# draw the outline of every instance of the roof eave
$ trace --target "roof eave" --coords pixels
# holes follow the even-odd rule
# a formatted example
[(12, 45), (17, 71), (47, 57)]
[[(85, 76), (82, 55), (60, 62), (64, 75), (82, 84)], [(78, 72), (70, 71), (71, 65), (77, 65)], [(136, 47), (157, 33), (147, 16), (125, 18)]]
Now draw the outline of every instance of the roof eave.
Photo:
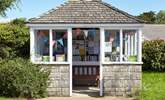
[(130, 24), (129, 22), (129, 24), (125, 23), (117, 24), (112, 23), (106, 24), (108, 23), (102, 24), (104, 23), (96, 24), (78, 24), (74, 23), (76, 24), (71, 23), (73, 24), (69, 23), (62, 24), (61, 22), (61, 24), (57, 23), (58, 24), (53, 23), (49, 24), (41, 23), (28, 23), (26, 24), (28, 27), (35, 28), (49, 28), (53, 27), (51, 28), (56, 27), (66, 27), (64, 28), (68, 27), (72, 27), (70, 28), (75, 27), (90, 27), (90, 28), (94, 27), (92, 28), (97, 27), (101, 27), (112, 28), (116, 29), (114, 28), (123, 28), (121, 27), (128, 28), (141, 28), (145, 25), (144, 24), (138, 23), (134, 23)]

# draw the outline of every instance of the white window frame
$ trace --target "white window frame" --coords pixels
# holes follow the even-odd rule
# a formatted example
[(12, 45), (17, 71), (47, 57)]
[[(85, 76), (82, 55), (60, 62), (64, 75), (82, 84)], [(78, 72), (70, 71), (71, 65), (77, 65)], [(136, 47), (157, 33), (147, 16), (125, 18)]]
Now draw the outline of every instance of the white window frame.
[[(102, 28), (102, 33), (104, 33), (104, 34), (100, 34), (102, 35), (101, 38), (102, 42), (101, 40), (102, 48), (104, 48), (104, 44), (105, 40), (105, 30), (119, 30), (120, 32), (120, 61), (118, 62), (106, 62), (105, 59), (105, 54), (104, 49), (101, 50), (102, 58), (101, 56), (102, 60), (102, 64), (143, 64), (142, 61), (142, 32), (141, 28), (127, 28), (123, 27), (125, 28)], [(137, 38), (138, 43), (137, 45), (138, 47), (137, 54), (138, 58), (137, 56), (138, 60), (136, 62), (124, 61), (122, 60), (123, 54), (123, 30), (136, 30), (137, 32), (138, 40)]]
[[(70, 32), (70, 28), (30, 28), (30, 50), (31, 62), (35, 64), (68, 64), (66, 65), (70, 64), (71, 60), (70, 62), (70, 55), (71, 57), (70, 53), (69, 53), (72, 48), (68, 45), (71, 45), (72, 40), (70, 39), (73, 39), (69, 37), (72, 35), (69, 35), (73, 33)], [(67, 49), (68, 47), (67, 52), (67, 61), (60, 62), (54, 61), (53, 60), (53, 49), (52, 45), (53, 37), (52, 31), (55, 30), (66, 30), (68, 34), (67, 37)], [(49, 30), (49, 58), (50, 56), (49, 62), (38, 61), (37, 63), (35, 60), (35, 47), (36, 49), (35, 44), (35, 33), (36, 35), (35, 31), (37, 30)]]
[[(34, 60), (34, 47), (35, 49), (34, 42), (34, 30), (45, 29), (55, 29), (56, 26), (56, 29), (67, 29), (68, 31), (68, 58), (67, 62), (63, 63), (59, 62), (52, 63), (53, 64), (69, 64), (70, 66), (70, 96), (72, 96), (72, 28), (75, 27), (84, 27), (89, 28), (87, 27), (93, 28), (91, 27), (96, 28), (96, 27), (100, 28), (100, 44), (103, 44), (104, 42), (104, 33), (106, 28), (106, 30), (111, 29), (116, 29), (120, 30), (125, 29), (137, 29), (139, 34), (138, 35), (139, 38), (138, 43), (138, 62), (112, 62), (104, 62), (104, 45), (100, 45), (100, 78), (100, 96), (103, 96), (103, 65), (106, 64), (142, 64), (142, 33), (141, 29), (143, 26), (143, 24), (28, 24), (26, 25), (30, 27), (30, 52), (31, 60), (32, 62), (37, 64), (35, 61)], [(52, 64), (50, 63), (50, 62), (46, 64)], [(38, 64), (42, 64), (39, 62)], [(121, 47), (123, 46), (121, 45), (120, 45)], [(122, 52), (121, 55), (122, 57)], [(43, 63), (45, 64), (47, 63)]]

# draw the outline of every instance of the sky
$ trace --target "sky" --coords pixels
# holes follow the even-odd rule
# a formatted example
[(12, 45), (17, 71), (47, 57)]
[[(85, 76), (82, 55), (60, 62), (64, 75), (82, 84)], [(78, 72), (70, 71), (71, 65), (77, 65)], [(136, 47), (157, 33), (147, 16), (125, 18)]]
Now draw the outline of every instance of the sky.
[[(7, 11), (7, 17), (0, 17), (0, 21), (3, 20), (13, 19), (22, 17), (25, 18), (29, 19), (30, 18), (36, 17), (42, 14), (42, 13), (46, 12), (51, 9), (60, 6), (60, 4), (62, 4), (68, 0), (21, 0), (21, 3), (18, 4), (18, 8), (10, 10)], [(103, 0), (103, 1), (111, 4), (111, 5), (116, 7), (124, 11), (125, 11), (130, 14), (134, 15), (138, 15), (142, 13), (142, 12), (153, 11), (157, 12), (161, 10), (165, 10), (165, 0)]]

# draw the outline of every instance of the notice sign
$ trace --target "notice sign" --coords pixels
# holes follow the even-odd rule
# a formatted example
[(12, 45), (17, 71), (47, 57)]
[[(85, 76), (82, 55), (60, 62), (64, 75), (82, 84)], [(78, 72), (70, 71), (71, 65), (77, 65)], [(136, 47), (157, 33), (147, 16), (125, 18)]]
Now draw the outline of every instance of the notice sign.
[(110, 42), (105, 42), (105, 44), (104, 51), (107, 52), (112, 52), (112, 43)]

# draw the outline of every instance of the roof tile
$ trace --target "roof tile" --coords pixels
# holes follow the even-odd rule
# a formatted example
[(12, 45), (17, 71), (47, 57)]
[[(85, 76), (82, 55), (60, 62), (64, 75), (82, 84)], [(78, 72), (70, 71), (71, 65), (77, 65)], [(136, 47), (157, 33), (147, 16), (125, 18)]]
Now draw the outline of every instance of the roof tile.
[(62, 5), (56, 9), (52, 9), (46, 13), (45, 13), (38, 18), (32, 18), (29, 22), (29, 23), (34, 24), (43, 24), (41, 23), (47, 24), (45, 23), (54, 24), (64, 24), (62, 23), (69, 24), (110, 24), (114, 23), (119, 24), (133, 24), (142, 23), (144, 22), (140, 20), (131, 15), (116, 8), (106, 3), (99, 1), (71, 1)]

